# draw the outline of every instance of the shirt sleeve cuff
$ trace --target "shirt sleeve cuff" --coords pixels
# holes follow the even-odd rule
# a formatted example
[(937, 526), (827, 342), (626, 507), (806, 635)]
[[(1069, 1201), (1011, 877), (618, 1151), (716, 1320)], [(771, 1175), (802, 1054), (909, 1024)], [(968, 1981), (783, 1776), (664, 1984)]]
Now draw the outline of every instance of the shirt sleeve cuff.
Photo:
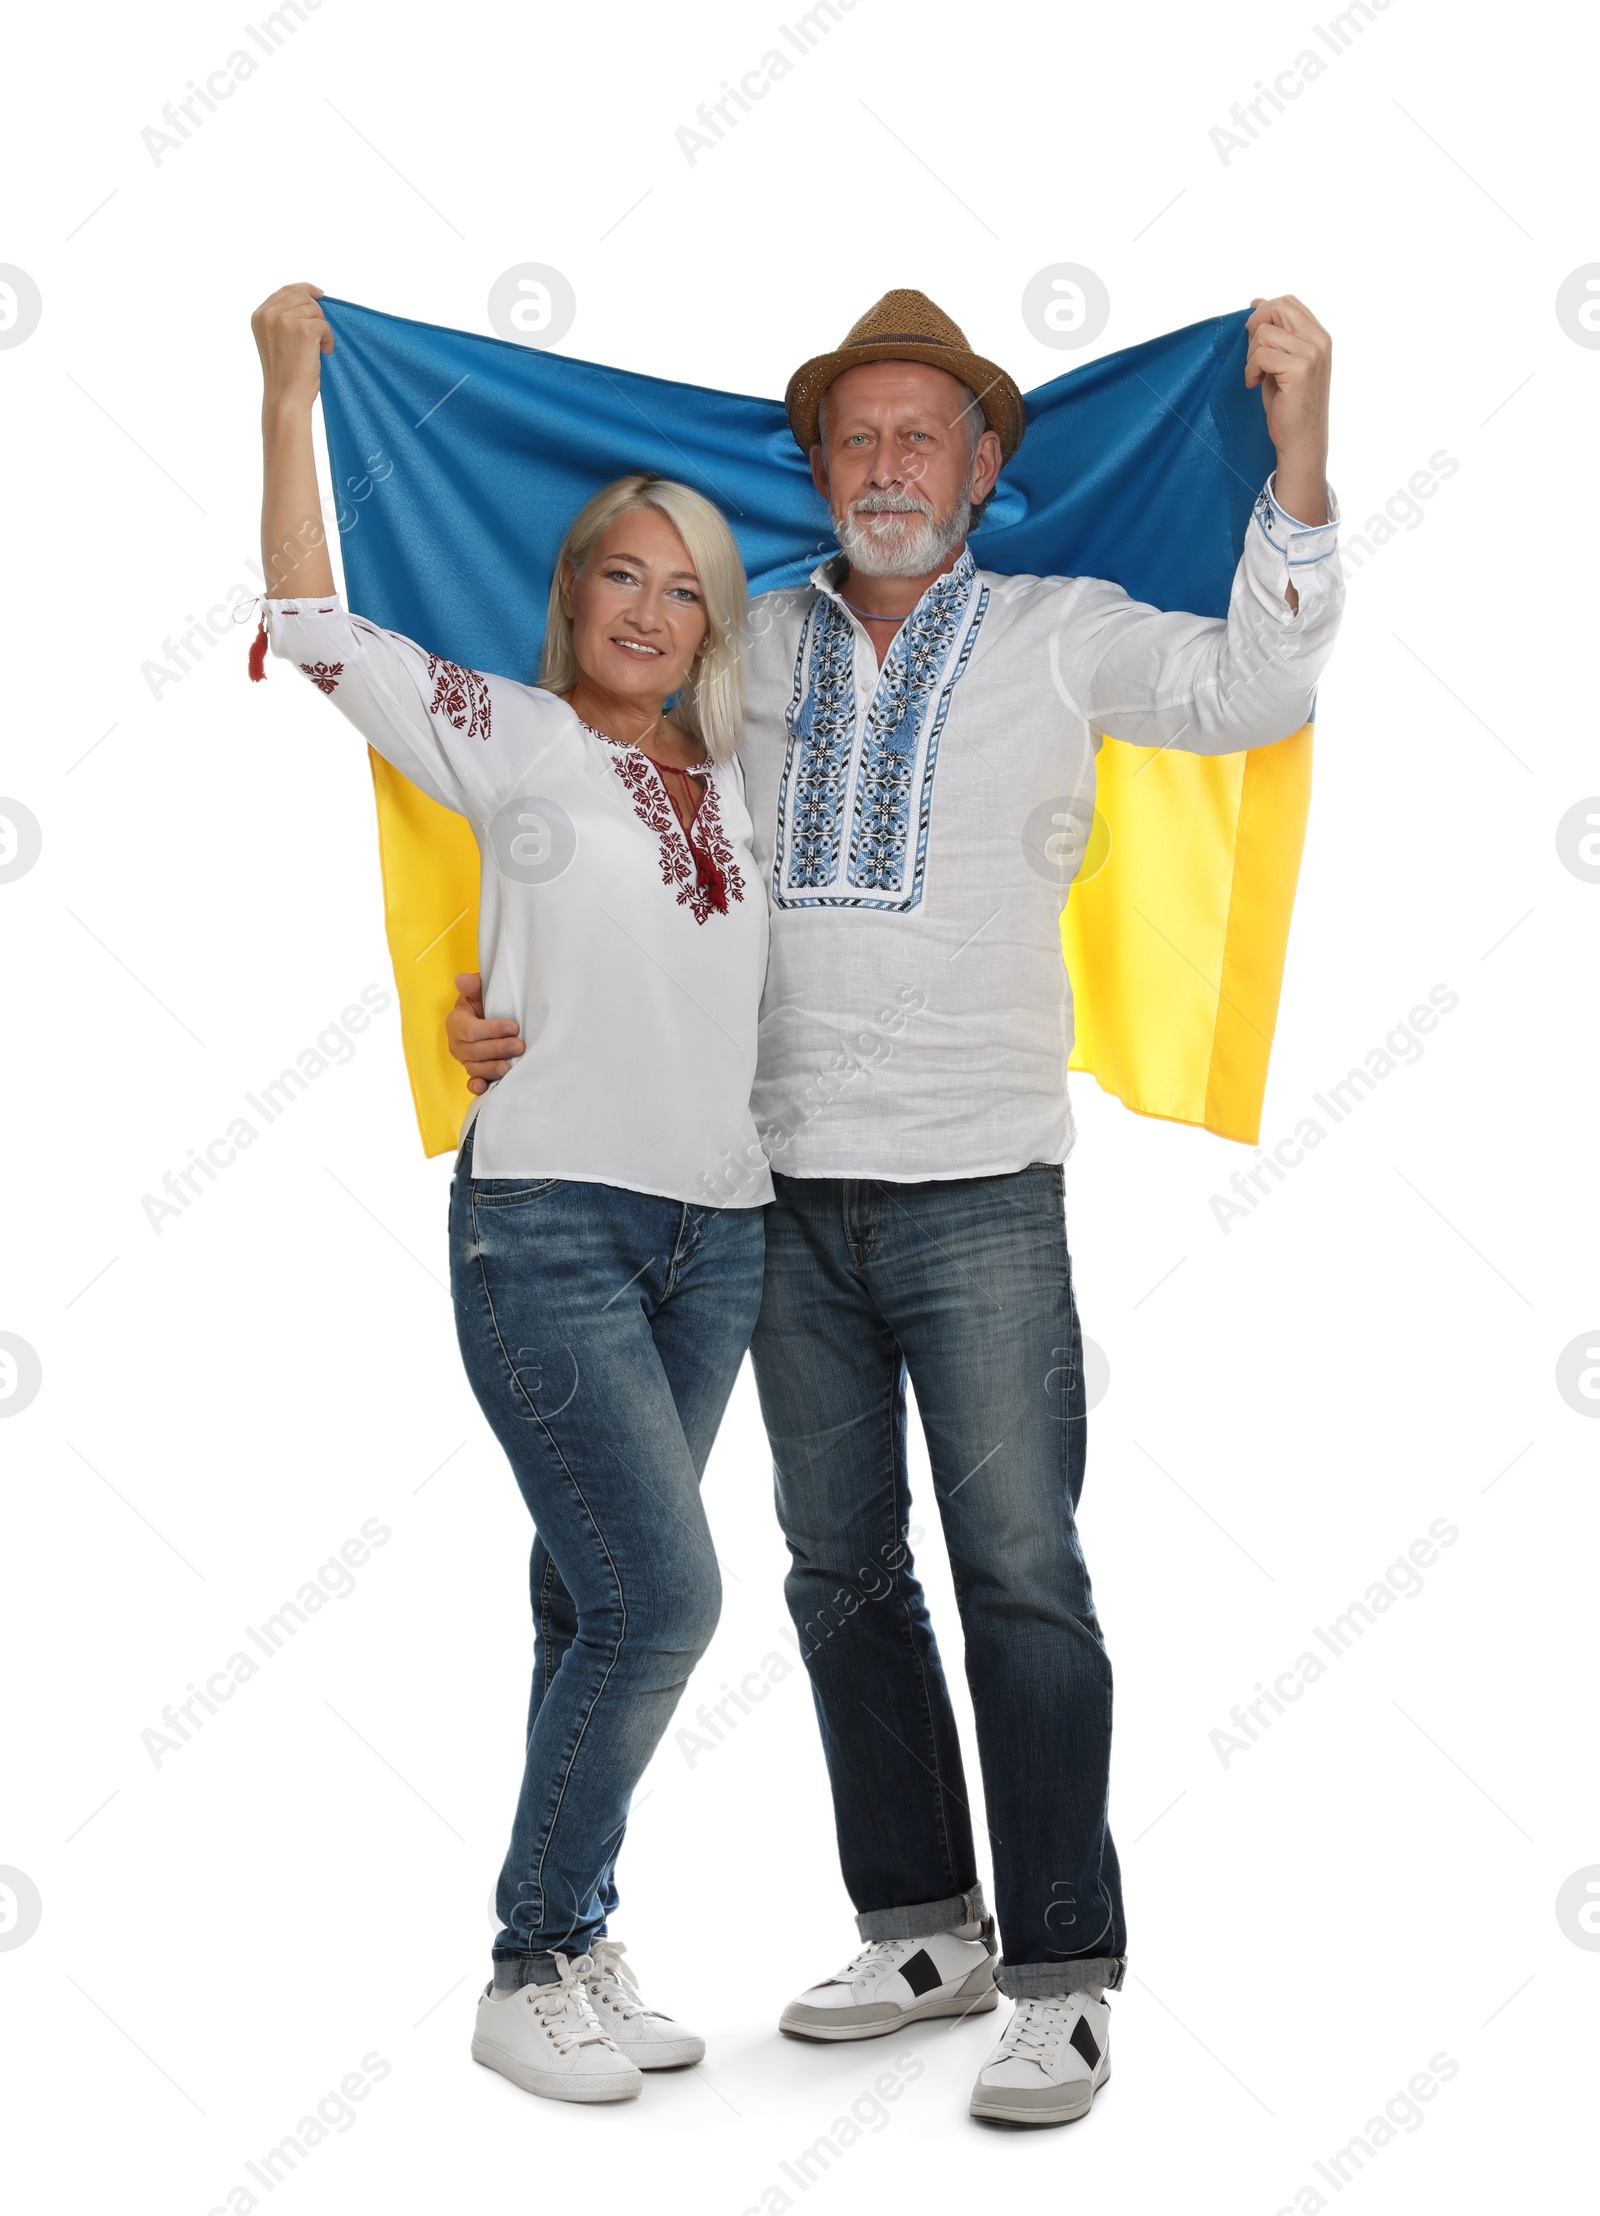
[(1253, 520), (1273, 550), (1285, 559), (1290, 570), (1322, 564), (1336, 552), (1340, 517), (1337, 500), (1331, 485), (1326, 490), (1328, 520), (1320, 526), (1308, 526), (1282, 508), (1275, 497), (1275, 470), (1256, 499)]
[(341, 613), (345, 612), (340, 595), (336, 591), (314, 596), (266, 596), (261, 604), (270, 615), (283, 614), (288, 616)]

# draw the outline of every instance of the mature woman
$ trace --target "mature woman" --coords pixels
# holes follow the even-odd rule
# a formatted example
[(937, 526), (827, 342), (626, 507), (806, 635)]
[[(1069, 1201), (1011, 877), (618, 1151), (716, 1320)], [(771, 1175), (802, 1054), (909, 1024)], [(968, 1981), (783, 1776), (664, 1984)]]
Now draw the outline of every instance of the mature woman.
[(535, 1666), (522, 1787), (498, 1889), (492, 1982), (479, 2002), (472, 2054), (534, 2093), (589, 2102), (637, 2095), (643, 2070), (698, 2061), (703, 2042), (645, 2004), (606, 1926), (630, 1797), (717, 1622), (721, 1589), (698, 1484), (758, 1311), (769, 1179), (760, 1173), (731, 1207), (706, 1205), (720, 1163), (760, 1159), (749, 1108), (768, 925), (736, 754), (745, 581), (732, 536), (715, 508), (685, 486), (634, 475), (598, 492), (570, 527), (552, 586), (539, 684), (464, 669), (341, 608), (322, 538), (311, 425), (322, 354), (334, 345), (314, 286), (278, 291), (252, 319), (265, 373), (263, 560), (269, 576), (287, 543), (301, 547), (290, 596), (267, 602), (266, 635), (394, 766), (473, 825), (483, 857), (479, 944), (488, 1013), (517, 1019), (527, 1051), (473, 1110), (450, 1188), (451, 1273), (459, 1343), (472, 1388), (505, 1450), (537, 1528), (533, 1559)]

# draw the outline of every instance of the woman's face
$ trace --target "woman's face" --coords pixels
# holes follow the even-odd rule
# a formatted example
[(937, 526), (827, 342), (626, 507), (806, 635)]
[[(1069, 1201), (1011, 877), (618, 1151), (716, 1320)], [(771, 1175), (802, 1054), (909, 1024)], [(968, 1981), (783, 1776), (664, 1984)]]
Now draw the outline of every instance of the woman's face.
[(591, 684), (631, 702), (655, 705), (682, 688), (709, 629), (703, 592), (687, 549), (672, 522), (656, 508), (641, 506), (617, 517), (596, 542), (579, 572), (562, 576), (562, 601), (573, 627), (574, 650), (581, 673)]

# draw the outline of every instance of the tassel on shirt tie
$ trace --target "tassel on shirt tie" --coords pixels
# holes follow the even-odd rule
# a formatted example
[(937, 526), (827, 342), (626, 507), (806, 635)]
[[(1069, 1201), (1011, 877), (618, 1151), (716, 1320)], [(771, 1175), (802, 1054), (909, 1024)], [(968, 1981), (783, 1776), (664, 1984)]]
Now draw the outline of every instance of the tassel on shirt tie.
[(691, 828), (685, 835), (695, 862), (697, 887), (719, 912), (726, 914), (728, 909), (726, 875), (714, 859), (697, 844)]
[[(699, 805), (697, 801), (691, 810), (688, 822), (682, 824), (685, 839), (694, 862), (697, 888), (717, 911), (724, 914), (728, 912), (726, 875), (714, 858), (698, 844), (694, 835), (694, 825), (699, 813)], [(681, 780), (687, 797), (693, 789), (689, 773), (678, 765), (660, 762), (653, 757), (646, 757), (653, 761), (659, 773), (669, 773)]]

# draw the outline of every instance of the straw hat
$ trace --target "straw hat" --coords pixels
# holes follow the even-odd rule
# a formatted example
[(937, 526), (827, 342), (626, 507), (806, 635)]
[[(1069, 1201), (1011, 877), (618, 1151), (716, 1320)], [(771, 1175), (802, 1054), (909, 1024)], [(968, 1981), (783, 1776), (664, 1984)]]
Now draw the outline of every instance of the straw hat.
[(1024, 400), (1015, 382), (996, 365), (972, 352), (961, 329), (921, 291), (900, 288), (886, 293), (850, 330), (840, 348), (807, 361), (791, 378), (784, 398), (790, 429), (804, 453), (819, 441), (818, 414), (821, 398), (836, 378), (857, 365), (880, 361), (914, 361), (945, 370), (976, 393), (989, 426), (999, 435), (1004, 459), (1009, 459), (1021, 442), (1025, 426)]

